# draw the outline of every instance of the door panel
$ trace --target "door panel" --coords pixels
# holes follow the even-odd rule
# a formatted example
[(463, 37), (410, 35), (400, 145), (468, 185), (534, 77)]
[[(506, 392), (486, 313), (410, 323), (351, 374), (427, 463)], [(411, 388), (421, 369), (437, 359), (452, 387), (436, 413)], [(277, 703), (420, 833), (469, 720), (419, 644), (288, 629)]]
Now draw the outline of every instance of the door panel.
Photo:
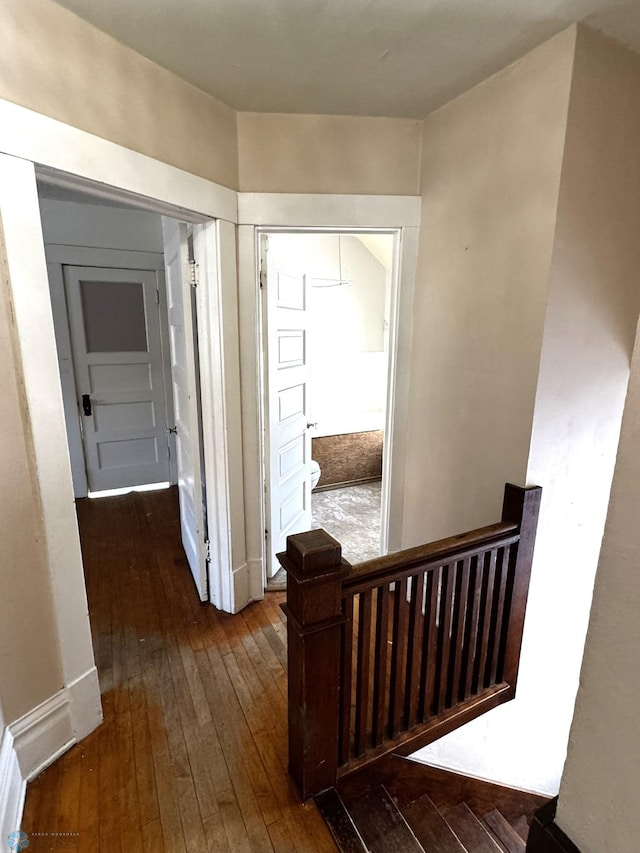
[(171, 361), (176, 440), (180, 518), (183, 547), (201, 600), (208, 601), (207, 540), (204, 484), (204, 474), (202, 464), (202, 428), (197, 373), (195, 314), (192, 297), (186, 227), (165, 219), (163, 224), (165, 241), (165, 256)]
[(169, 481), (166, 414), (162, 366), (156, 273), (149, 271), (63, 266), (78, 395), (90, 401), (90, 413), (81, 406), (83, 443), (89, 490), (96, 491)]
[(280, 568), (274, 555), (285, 548), (288, 535), (311, 528), (311, 486), (310, 482), (311, 442), (308, 426), (309, 396), (309, 380), (307, 326), (307, 282), (305, 276), (290, 273), (284, 268), (285, 260), (268, 250), (267, 237), (262, 237), (262, 268), (266, 285), (267, 385), (268, 460), (267, 487), (267, 573), (270, 577)]

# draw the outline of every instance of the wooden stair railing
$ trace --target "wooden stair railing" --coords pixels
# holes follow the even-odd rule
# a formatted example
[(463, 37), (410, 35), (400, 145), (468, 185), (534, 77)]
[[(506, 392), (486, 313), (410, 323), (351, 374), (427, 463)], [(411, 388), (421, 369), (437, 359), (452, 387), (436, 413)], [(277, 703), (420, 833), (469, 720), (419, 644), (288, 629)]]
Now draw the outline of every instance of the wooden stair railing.
[(287, 587), (288, 679), (289, 770), (304, 800), (336, 784), (337, 779), (390, 751), (405, 756), (515, 696), (526, 603), (541, 493), (540, 487), (523, 488), (506, 484), (501, 522), (463, 534), (354, 565), (342, 560), (340, 544), (322, 529), (288, 537), (286, 552), (277, 556), (288, 575)]

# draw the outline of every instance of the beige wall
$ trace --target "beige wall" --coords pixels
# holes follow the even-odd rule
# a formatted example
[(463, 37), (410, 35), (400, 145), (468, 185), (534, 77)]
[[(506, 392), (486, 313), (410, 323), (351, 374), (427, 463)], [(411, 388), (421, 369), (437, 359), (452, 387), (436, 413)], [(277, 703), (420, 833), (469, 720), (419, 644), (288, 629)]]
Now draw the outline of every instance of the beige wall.
[(116, 41), (50, 0), (4, 0), (0, 5), (0, 31), (3, 35), (0, 56), (0, 97), (226, 186), (238, 188), (236, 112)]
[(413, 120), (355, 117), (238, 113), (238, 130), (240, 189), (247, 192), (275, 192), (415, 195), (419, 193), (420, 122)]
[(523, 482), (526, 469), (553, 241), (572, 64), (574, 31), (570, 29), (435, 113), (425, 121), (422, 160), (422, 220), (414, 312), (413, 366), (412, 371), (404, 539), (409, 546), (497, 520), (505, 481)]
[[(550, 274), (576, 33), (572, 28), (437, 112), (425, 121), (422, 182), (423, 212), (415, 307), (411, 405), (405, 502), (405, 538), (408, 546), (499, 520), (505, 481), (525, 484)], [(417, 754), (421, 760), (525, 789), (556, 793), (567, 743), (545, 742), (547, 731), (538, 727), (528, 683), (540, 688), (540, 671), (549, 665), (544, 657), (522, 666), (517, 699), (444, 738)], [(537, 619), (533, 650), (541, 627)]]
[(0, 409), (0, 430), (2, 437), (0, 444), (0, 540), (2, 544), (0, 566), (0, 700), (4, 721), (10, 723), (61, 689), (63, 681), (54, 612), (54, 605), (49, 578), (40, 510), (20, 368), (16, 356), (7, 282), (0, 278), (0, 387), (2, 391), (2, 405)]
[[(640, 57), (590, 30), (578, 28), (558, 205), (526, 480), (544, 488), (523, 645), (517, 700), (441, 741), (423, 757), (513, 785), (554, 793), (558, 788), (574, 706), (594, 578), (606, 515), (640, 301), (637, 283), (640, 266), (640, 158), (637, 141), (640, 136)], [(504, 370), (513, 370), (508, 356)]]
[(418, 190), (420, 135), (420, 122), (413, 120), (326, 116), (286, 116), (236, 112), (133, 51), (50, 0), (4, 0), (0, 7), (0, 30), (3, 35), (3, 49), (0, 58), (0, 97), (226, 186), (257, 192), (288, 192), (416, 194)]

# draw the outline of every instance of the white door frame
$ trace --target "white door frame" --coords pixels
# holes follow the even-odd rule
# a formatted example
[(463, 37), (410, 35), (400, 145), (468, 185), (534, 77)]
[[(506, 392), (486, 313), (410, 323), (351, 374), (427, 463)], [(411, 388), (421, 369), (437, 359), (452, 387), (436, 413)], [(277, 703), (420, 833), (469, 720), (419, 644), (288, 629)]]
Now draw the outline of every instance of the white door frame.
[[(218, 277), (209, 321), (220, 331), (219, 341), (225, 358), (233, 357), (232, 343), (223, 334), (228, 327), (216, 310), (220, 302), (226, 310), (234, 304), (225, 292), (236, 293), (235, 258), (227, 258), (230, 248), (227, 233), (237, 219), (237, 196), (234, 191), (19, 106), (0, 99), (0, 209), (9, 293), (14, 314), (16, 342), (23, 374), (26, 406), (41, 504), (45, 545), (54, 601), (64, 686), (70, 696), (69, 723), (74, 742), (80, 740), (101, 722), (101, 703), (87, 611), (87, 602), (74, 501), (48, 281), (36, 183), (36, 164), (40, 175), (77, 188), (84, 188), (101, 197), (132, 201), (150, 210), (195, 223), (216, 219), (218, 233), (225, 232), (215, 271)], [(220, 421), (215, 423), (212, 453), (215, 458), (226, 419), (240, 404), (224, 391)], [(223, 374), (235, 366), (212, 359), (206, 381), (207, 394), (224, 387)], [(227, 505), (216, 507), (218, 519), (225, 517), (223, 542), (228, 542), (229, 504), (239, 496), (229, 485), (216, 497), (223, 502), (225, 491), (229, 495)], [(232, 557), (229, 548), (221, 555), (220, 574), (230, 574), (245, 560), (241, 547)], [(242, 459), (227, 459), (224, 474), (234, 484), (242, 484)], [(234, 584), (228, 583), (218, 606), (236, 609), (229, 593)]]
[(420, 217), (420, 198), (404, 196), (350, 196), (287, 194), (240, 194), (239, 199), (239, 270), (241, 367), (243, 378), (243, 429), (247, 544), (247, 556), (251, 599), (262, 597), (266, 580), (265, 512), (264, 487), (265, 465), (263, 346), (263, 335), (259, 278), (260, 236), (272, 232), (335, 232), (380, 231), (396, 234), (394, 265), (396, 276), (392, 300), (389, 347), (389, 378), (388, 401), (383, 480), (387, 485), (383, 506), (382, 528), (388, 533), (383, 546), (387, 552), (402, 548), (402, 519), (403, 511), (410, 346), (413, 296)]

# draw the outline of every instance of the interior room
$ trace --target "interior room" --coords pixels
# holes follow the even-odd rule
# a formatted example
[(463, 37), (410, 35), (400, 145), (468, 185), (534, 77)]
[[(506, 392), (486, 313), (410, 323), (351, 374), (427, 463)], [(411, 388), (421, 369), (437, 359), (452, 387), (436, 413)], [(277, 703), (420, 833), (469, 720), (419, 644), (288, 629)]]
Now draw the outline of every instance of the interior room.
[(381, 513), (384, 437), (386, 422), (389, 361), (389, 330), (392, 290), (394, 236), (388, 233), (338, 233), (328, 234), (272, 234), (268, 236), (270, 257), (277, 258), (278, 268), (290, 272), (301, 272), (305, 275), (308, 317), (307, 336), (309, 375), (309, 416), (311, 443), (311, 500), (312, 526), (324, 528), (341, 542), (345, 558), (355, 563), (381, 554)]

